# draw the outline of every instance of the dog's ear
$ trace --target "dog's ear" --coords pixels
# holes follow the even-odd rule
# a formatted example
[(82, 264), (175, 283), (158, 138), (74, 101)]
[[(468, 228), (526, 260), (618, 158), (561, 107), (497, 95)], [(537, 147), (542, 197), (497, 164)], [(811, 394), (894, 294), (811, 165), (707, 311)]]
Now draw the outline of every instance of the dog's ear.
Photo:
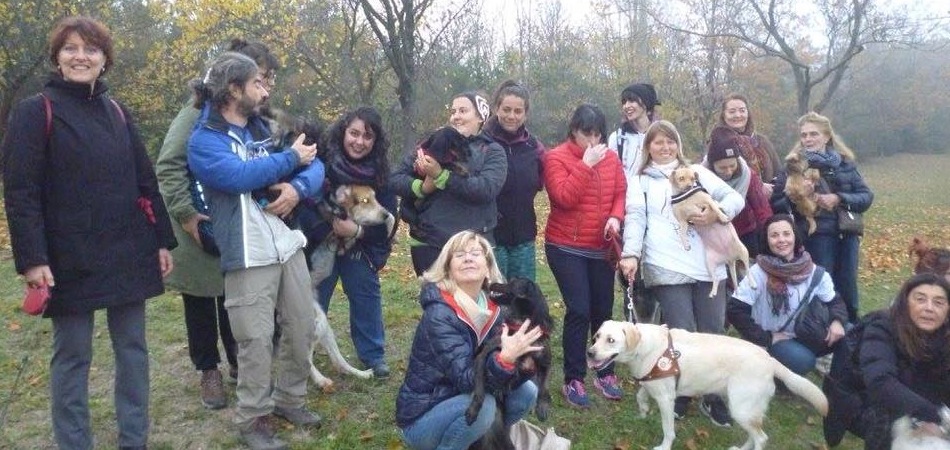
[(334, 192), (334, 201), (339, 205), (346, 208), (352, 203), (351, 198), (351, 189), (349, 185), (344, 184), (337, 187), (337, 188)]
[(638, 329), (635, 324), (628, 322), (624, 322), (623, 330), (625, 338), (625, 349), (631, 350), (635, 348), (638, 344), (641, 338), (640, 333)]

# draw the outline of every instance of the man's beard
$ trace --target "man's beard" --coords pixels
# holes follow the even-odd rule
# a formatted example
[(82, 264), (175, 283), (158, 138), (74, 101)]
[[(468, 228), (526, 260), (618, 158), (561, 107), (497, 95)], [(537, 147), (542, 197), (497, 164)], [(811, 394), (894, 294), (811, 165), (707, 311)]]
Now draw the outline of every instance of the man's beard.
[(236, 111), (244, 117), (249, 117), (257, 113), (258, 108), (261, 104), (261, 102), (256, 101), (246, 94), (243, 94), (239, 100), (236, 106)]

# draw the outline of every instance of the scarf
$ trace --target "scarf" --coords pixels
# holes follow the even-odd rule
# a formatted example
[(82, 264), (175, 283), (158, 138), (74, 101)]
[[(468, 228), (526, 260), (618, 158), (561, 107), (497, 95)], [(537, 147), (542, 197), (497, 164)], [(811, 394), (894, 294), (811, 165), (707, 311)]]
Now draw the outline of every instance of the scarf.
[(748, 135), (740, 133), (737, 137), (737, 143), (743, 158), (747, 161), (749, 167), (757, 173), (762, 174), (765, 165), (769, 159), (764, 150), (761, 148), (759, 140), (754, 134)]
[(789, 299), (787, 285), (805, 282), (809, 279), (814, 266), (810, 255), (807, 251), (803, 251), (789, 262), (779, 257), (765, 254), (761, 254), (756, 257), (756, 264), (767, 273), (767, 291), (772, 313), (776, 315), (789, 311)]
[(345, 155), (345, 151), (341, 148), (337, 148), (336, 151), (331, 151), (328, 156), (328, 160), (326, 163), (326, 176), (332, 186), (338, 186), (346, 184), (351, 184), (364, 185), (376, 187), (378, 183), (377, 174), (377, 167), (371, 155), (358, 160), (354, 160)]
[(528, 138), (528, 133), (525, 125), (523, 125), (513, 133), (507, 131), (498, 121), (497, 116), (492, 116), (484, 125), (484, 131), (498, 141), (509, 146), (514, 143)]
[(669, 163), (663, 164), (656, 163), (656, 162), (651, 160), (650, 167), (658, 171), (668, 178), (672, 173), (672, 171), (679, 167), (680, 163), (680, 160), (675, 160)]
[(476, 299), (472, 298), (461, 289), (457, 289), (453, 292), (453, 296), (457, 304), (472, 323), (475, 328), (476, 334), (481, 336), (484, 327), (490, 317), (491, 312), (488, 307), (487, 298), (484, 291), (480, 291)]
[(744, 198), (746, 198), (751, 180), (750, 168), (743, 157), (737, 158), (739, 168), (730, 180), (723, 180)]
[(813, 151), (805, 150), (802, 153), (808, 161), (810, 167), (821, 169), (829, 169), (838, 168), (842, 162), (842, 157), (832, 146), (828, 146), (824, 151)]

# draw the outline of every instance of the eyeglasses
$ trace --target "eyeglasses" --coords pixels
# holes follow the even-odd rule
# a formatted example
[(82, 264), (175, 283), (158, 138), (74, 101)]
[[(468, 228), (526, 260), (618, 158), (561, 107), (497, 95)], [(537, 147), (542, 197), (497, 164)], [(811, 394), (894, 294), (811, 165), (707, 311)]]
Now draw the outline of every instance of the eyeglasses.
[(479, 258), (484, 256), (485, 252), (481, 248), (477, 248), (465, 251), (461, 250), (452, 252), (452, 257), (459, 259), (463, 258), (467, 255), (473, 258)]

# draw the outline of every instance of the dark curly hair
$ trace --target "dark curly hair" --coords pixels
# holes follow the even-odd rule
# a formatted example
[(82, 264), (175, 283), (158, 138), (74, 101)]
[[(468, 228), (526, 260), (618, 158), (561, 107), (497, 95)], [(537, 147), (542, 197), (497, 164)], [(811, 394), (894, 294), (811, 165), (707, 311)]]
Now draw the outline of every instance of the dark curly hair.
[(356, 119), (362, 120), (366, 126), (372, 130), (375, 136), (373, 147), (367, 157), (373, 161), (376, 167), (377, 186), (383, 186), (387, 184), (390, 168), (387, 154), (390, 144), (384, 128), (381, 116), (375, 108), (367, 106), (360, 106), (343, 114), (327, 131), (322, 142), (322, 147), (327, 149), (328, 153), (338, 152), (348, 158), (343, 148), (344, 139), (347, 127)]

